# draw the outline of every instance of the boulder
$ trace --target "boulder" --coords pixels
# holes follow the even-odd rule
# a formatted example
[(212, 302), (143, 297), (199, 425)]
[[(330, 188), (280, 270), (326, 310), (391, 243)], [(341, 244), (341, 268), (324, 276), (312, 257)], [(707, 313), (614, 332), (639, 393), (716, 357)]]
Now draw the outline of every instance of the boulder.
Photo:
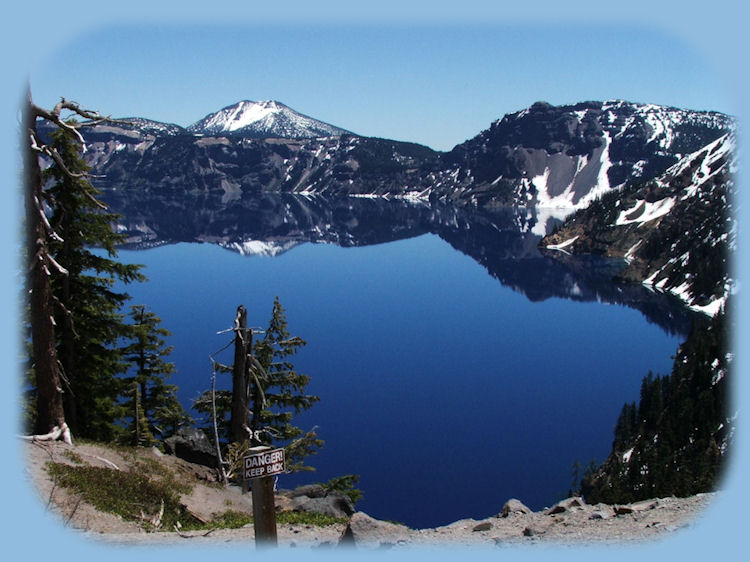
[(293, 511), (294, 508), (293, 504), (292, 499), (284, 494), (275, 494), (275, 508), (277, 512), (282, 512)]
[(576, 497), (572, 497), (560, 501), (552, 507), (544, 512), (548, 515), (552, 515), (561, 513), (572, 510), (578, 509), (584, 507), (585, 503), (582, 498)]
[(293, 490), (292, 490), (287, 493), (288, 497), (293, 498), (304, 496), (311, 498), (321, 498), (327, 495), (326, 489), (321, 484), (311, 484), (307, 485), (299, 486)]
[(532, 511), (520, 501), (516, 499), (509, 499), (504, 505), (499, 516), (504, 518), (513, 515), (527, 515), (532, 513)]
[(291, 498), (291, 506), (293, 511), (301, 511), (315, 513), (342, 518), (346, 518), (352, 515), (355, 510), (350, 498), (347, 496), (338, 492), (333, 491), (322, 497), (310, 497), (305, 495), (301, 495)]
[(638, 502), (632, 503), (631, 502), (630, 507), (636, 512), (640, 512), (645, 511), (652, 510), (657, 508), (659, 504), (659, 500), (654, 501), (652, 500), (646, 500)]
[(402, 525), (377, 520), (362, 512), (357, 512), (352, 515), (348, 524), (340, 539), (340, 544), (368, 546), (376, 546), (391, 545), (408, 539), (408, 528)]
[(167, 452), (188, 462), (214, 468), (218, 467), (218, 463), (215, 449), (202, 430), (194, 428), (182, 428), (174, 435), (164, 440), (164, 445)]

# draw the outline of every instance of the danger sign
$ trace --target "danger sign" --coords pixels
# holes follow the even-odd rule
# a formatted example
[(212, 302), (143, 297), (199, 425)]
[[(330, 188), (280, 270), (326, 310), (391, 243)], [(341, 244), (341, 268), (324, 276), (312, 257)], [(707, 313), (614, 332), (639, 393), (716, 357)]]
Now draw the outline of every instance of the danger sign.
[(251, 454), (244, 458), (244, 475), (245, 479), (252, 479), (279, 474), (285, 472), (284, 449), (277, 449), (271, 450), (269, 449), (264, 451)]

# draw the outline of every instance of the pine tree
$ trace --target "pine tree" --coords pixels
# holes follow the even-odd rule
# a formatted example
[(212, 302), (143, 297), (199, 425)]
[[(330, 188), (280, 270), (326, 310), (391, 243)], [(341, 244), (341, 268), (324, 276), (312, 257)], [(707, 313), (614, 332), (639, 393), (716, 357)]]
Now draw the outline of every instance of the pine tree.
[(67, 129), (59, 128), (50, 135), (50, 146), (58, 153), (62, 166), (56, 161), (43, 172), (43, 180), (51, 185), (45, 192), (52, 213), (49, 221), (57, 237), (49, 241), (50, 253), (58, 263), (65, 264), (66, 274), (58, 271), (53, 272), (51, 284), (55, 305), (56, 347), (63, 381), (65, 418), (75, 435), (108, 441), (114, 437), (116, 431), (115, 420), (121, 415), (121, 406), (116, 402), (120, 385), (117, 376), (126, 369), (116, 343), (129, 332), (120, 309), (130, 296), (112, 290), (116, 281), (127, 283), (143, 280), (139, 266), (122, 264), (116, 261), (116, 245), (124, 239), (113, 229), (118, 215), (106, 211), (105, 206), (96, 199), (99, 194), (85, 178), (89, 168), (82, 158), (82, 146), (76, 135)]
[(137, 380), (133, 379), (124, 389), (124, 396), (129, 399), (124, 406), (126, 412), (129, 412), (132, 417), (132, 421), (126, 428), (122, 441), (127, 444), (137, 446), (152, 446), (157, 442), (149, 427), (149, 423), (144, 410), (140, 386)]
[(32, 389), (27, 393), (29, 404), (27, 419), (33, 424), (33, 431), (38, 435), (48, 435), (52, 438), (60, 438), (72, 444), (70, 428), (66, 422), (63, 401), (63, 387), (57, 354), (53, 313), (54, 305), (50, 279), (52, 270), (65, 271), (51, 256), (49, 248), (50, 240), (58, 237), (49, 224), (45, 212), (45, 194), (40, 159), (41, 155), (56, 158), (56, 152), (41, 140), (37, 130), (37, 119), (41, 118), (54, 123), (61, 123), (59, 116), (62, 107), (62, 102), (51, 112), (45, 111), (34, 104), (29, 90), (24, 106), (22, 140), (24, 167), (25, 251), (27, 271), (24, 287), (28, 313), (29, 357), (27, 373), (32, 383)]
[(164, 338), (170, 335), (169, 331), (160, 327), (161, 319), (143, 305), (133, 305), (130, 311), (131, 324), (131, 342), (121, 350), (130, 367), (128, 374), (121, 381), (125, 400), (123, 404), (130, 422), (127, 433), (127, 441), (137, 445), (146, 445), (153, 444), (156, 435), (164, 437), (176, 432), (180, 425), (191, 421), (180, 404), (176, 395), (177, 387), (166, 383), (167, 378), (176, 371), (174, 364), (164, 360), (174, 349), (166, 344)]
[(622, 503), (672, 495), (683, 496), (715, 490), (719, 476), (726, 461), (732, 422), (728, 412), (727, 389), (732, 354), (728, 352), (728, 318), (723, 310), (708, 322), (696, 322), (688, 338), (678, 351), (670, 375), (656, 378), (650, 373), (643, 379), (637, 413), (635, 404), (625, 405), (616, 426), (613, 451), (603, 465), (583, 478), (582, 489), (588, 502)]
[[(253, 357), (261, 369), (251, 366), (250, 400), (249, 407), (250, 429), (262, 444), (285, 447), (285, 458), (288, 472), (314, 469), (304, 464), (304, 459), (318, 450), (324, 443), (318, 438), (314, 428), (305, 432), (292, 423), (294, 416), (311, 407), (320, 399), (316, 396), (304, 393), (310, 377), (297, 372), (289, 358), (305, 345), (304, 340), (289, 333), (284, 309), (276, 296), (269, 325), (262, 338), (256, 341), (253, 347)], [(230, 423), (230, 416), (232, 408), (232, 391), (217, 390), (215, 394), (219, 438), (227, 443), (234, 441)], [(206, 417), (208, 434), (213, 435), (211, 391), (203, 393), (192, 406)], [(214, 368), (219, 372), (230, 373), (233, 368), (215, 362)]]
[(266, 429), (266, 438), (271, 437), (268, 441), (288, 445), (294, 442), (294, 446), (287, 450), (287, 463), (297, 470), (310, 470), (303, 462), (304, 457), (315, 452), (322, 444), (313, 431), (307, 433), (301, 438), (303, 431), (292, 423), (293, 416), (312, 407), (320, 398), (316, 396), (304, 393), (311, 377), (297, 372), (288, 358), (296, 353), (306, 342), (298, 337), (290, 337), (284, 308), (276, 296), (273, 306), (272, 316), (263, 338), (256, 342), (254, 349), (254, 355), (265, 371), (265, 379), (261, 381), (266, 403), (265, 408), (259, 409), (256, 401), (254, 414), (251, 420), (253, 430)]

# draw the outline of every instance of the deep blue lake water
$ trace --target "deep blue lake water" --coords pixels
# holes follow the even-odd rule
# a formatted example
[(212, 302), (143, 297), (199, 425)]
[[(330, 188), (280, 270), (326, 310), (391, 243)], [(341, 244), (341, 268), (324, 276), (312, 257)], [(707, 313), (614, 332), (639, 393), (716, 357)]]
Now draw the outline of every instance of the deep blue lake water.
[[(359, 474), (364, 497), (357, 507), (375, 517), (400, 521), (413, 527), (432, 527), (467, 517), (482, 518), (498, 513), (507, 499), (516, 497), (533, 509), (542, 509), (565, 496), (572, 482), (572, 462), (602, 461), (610, 451), (615, 421), (624, 402), (637, 400), (643, 375), (670, 372), (672, 356), (683, 337), (647, 320), (642, 313), (625, 305), (553, 297), (533, 300), (499, 282), (487, 269), (434, 234), (427, 234), (404, 240), (362, 247), (344, 248), (329, 244), (302, 244), (276, 257), (244, 256), (214, 245), (183, 243), (146, 250), (120, 251), (121, 262), (145, 264), (149, 282), (127, 287), (133, 303), (145, 303), (162, 318), (162, 326), (170, 330), (177, 372), (170, 381), (180, 386), (179, 397), (186, 406), (210, 386), (211, 368), (209, 356), (229, 342), (231, 334), (216, 335), (231, 326), (238, 304), (248, 308), (248, 325), (266, 327), (276, 294), (286, 310), (290, 332), (308, 343), (293, 359), (296, 369), (311, 376), (308, 390), (322, 400), (294, 420), (303, 430), (316, 426), (325, 446), (309, 461), (318, 471), (279, 477), (282, 489), (350, 473)], [(231, 364), (231, 349), (218, 359)], [(229, 389), (228, 376), (218, 384)]]

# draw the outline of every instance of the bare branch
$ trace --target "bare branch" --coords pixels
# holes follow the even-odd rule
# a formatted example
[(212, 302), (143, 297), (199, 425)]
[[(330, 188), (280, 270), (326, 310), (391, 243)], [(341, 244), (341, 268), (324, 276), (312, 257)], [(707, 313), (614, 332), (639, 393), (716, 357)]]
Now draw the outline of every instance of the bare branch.
[(64, 275), (68, 275), (69, 274), (68, 270), (61, 265), (53, 258), (51, 254), (47, 253), (47, 258), (52, 265), (58, 270), (58, 272)]
[(72, 438), (70, 430), (66, 423), (64, 423), (60, 426), (56, 426), (47, 434), (42, 435), (22, 436), (20, 438), (31, 441), (53, 441), (59, 439), (61, 439), (72, 446)]
[[(69, 170), (59, 153), (54, 148), (44, 144), (40, 144), (38, 138), (35, 133), (31, 132), (31, 149), (39, 153), (44, 154), (52, 158), (63, 173), (71, 179), (85, 179), (91, 177), (103, 177), (92, 175), (87, 172), (79, 173), (75, 173)], [(85, 187), (80, 191), (93, 203), (102, 210), (106, 210), (108, 206), (97, 200)]]
[[(196, 537), (207, 537), (217, 529), (215, 528), (211, 529), (201, 535), (189, 535), (181, 532), (178, 526), (174, 525), (173, 527), (175, 532), (182, 538), (189, 539)], [(189, 513), (194, 516), (192, 512)]]
[(52, 114), (56, 116), (59, 119), (61, 111), (65, 109), (73, 112), (84, 118), (92, 120), (104, 120), (108, 117), (103, 116), (96, 111), (88, 110), (81, 108), (77, 102), (69, 101), (62, 97), (61, 100), (54, 108)]
[[(85, 144), (84, 138), (79, 131), (80, 128), (93, 126), (103, 123), (123, 124), (132, 125), (130, 121), (114, 119), (109, 116), (103, 116), (99, 112), (85, 109), (80, 107), (78, 103), (61, 98), (61, 101), (56, 104), (52, 111), (47, 110), (38, 106), (29, 100), (29, 104), (31, 112), (35, 119), (40, 118), (48, 121), (74, 134), (81, 144)], [(81, 123), (70, 123), (61, 117), (62, 110), (68, 110), (89, 121)], [(35, 148), (35, 144), (32, 140), (32, 148)]]
[(54, 230), (51, 226), (47, 218), (43, 208), (38, 198), (34, 194), (33, 198), (34, 204), (42, 222), (50, 237), (51, 238), (59, 242), (63, 242), (63, 240)]
[(44, 119), (56, 125), (61, 128), (69, 131), (75, 135), (79, 141), (83, 144), (84, 140), (78, 129), (78, 124), (73, 124), (63, 121), (60, 116), (60, 112), (63, 108), (61, 104), (64, 102), (64, 98), (63, 101), (57, 104), (53, 110), (49, 111), (38, 106), (32, 102), (30, 102), (30, 109), (34, 117)]
[(66, 374), (60, 361), (58, 359), (58, 368), (60, 372), (60, 378), (63, 382), (68, 392), (73, 396), (76, 396), (72, 389), (69, 381)]
[(40, 263), (43, 263), (45, 253), (45, 249), (38, 243), (39, 249), (35, 255), (30, 261), (28, 270), (31, 271)]
[(66, 306), (62, 303), (58, 297), (53, 295), (52, 299), (55, 303), (62, 311), (71, 324), (71, 330), (75, 338), (78, 339), (79, 335), (75, 329), (75, 326), (73, 320), (73, 315), (70, 310), (68, 310)]
[(77, 501), (71, 512), (63, 525), (67, 527), (77, 511), (83, 499), (82, 497), (78, 497)]
[(222, 458), (218, 430), (215, 396), (216, 392), (215, 388), (216, 370), (214, 370), (211, 381), (211, 398), (212, 414), (215, 443), (219, 471), (224, 485), (228, 485), (228, 476), (224, 469), (224, 463)]
[(92, 455), (95, 459), (100, 461), (114, 469), (119, 471), (120, 469), (116, 464), (102, 457)]
[[(82, 191), (85, 196), (98, 207), (103, 210), (108, 209), (107, 205), (99, 201), (84, 187), (81, 191)], [(88, 177), (103, 177), (101, 176), (94, 176), (87, 174)]]

